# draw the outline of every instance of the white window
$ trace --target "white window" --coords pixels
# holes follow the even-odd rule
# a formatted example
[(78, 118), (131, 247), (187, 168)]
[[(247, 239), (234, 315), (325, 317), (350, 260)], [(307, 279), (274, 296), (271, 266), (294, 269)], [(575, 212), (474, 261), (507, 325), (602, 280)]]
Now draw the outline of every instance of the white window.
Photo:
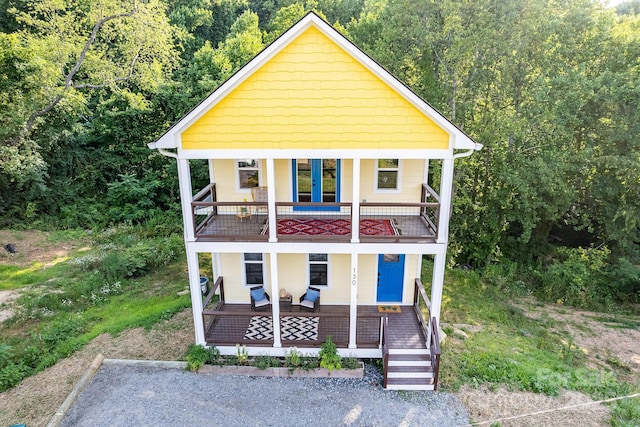
[(320, 286), (329, 286), (329, 279), (330, 275), (329, 268), (329, 258), (327, 254), (318, 254), (310, 253), (308, 256), (308, 285), (313, 287)]
[(376, 159), (375, 178), (374, 186), (377, 191), (390, 192), (396, 192), (400, 191), (401, 174), (400, 169), (401, 164), (399, 159)]
[(264, 272), (263, 253), (243, 253), (243, 259), (244, 269), (243, 267), (244, 282), (246, 287), (263, 286), (265, 283)]
[(257, 159), (241, 159), (236, 161), (236, 182), (238, 190), (245, 190), (249, 191), (251, 188), (260, 186), (260, 161)]

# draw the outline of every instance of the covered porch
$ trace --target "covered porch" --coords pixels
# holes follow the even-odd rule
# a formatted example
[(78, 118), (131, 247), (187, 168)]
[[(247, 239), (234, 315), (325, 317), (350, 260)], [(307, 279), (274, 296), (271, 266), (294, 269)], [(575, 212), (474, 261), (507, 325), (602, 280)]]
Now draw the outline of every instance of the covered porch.
[[(266, 200), (260, 201), (227, 202), (218, 200), (215, 183), (212, 183), (196, 194), (191, 201), (191, 211), (195, 236), (198, 241), (267, 241), (274, 238), (278, 241), (306, 241), (349, 242), (355, 239), (362, 242), (399, 243), (434, 243), (437, 239), (440, 208), (440, 197), (430, 186), (423, 184), (420, 201), (415, 203), (349, 203), (276, 202), (271, 207)], [(270, 231), (270, 218), (277, 225)], [(276, 213), (271, 216), (271, 208)]]
[[(357, 305), (356, 334), (356, 347), (382, 349), (383, 343), (389, 348), (424, 349), (429, 347), (429, 321), (425, 320), (424, 310), (428, 319), (429, 302), (419, 279), (415, 281), (414, 304), (388, 306)], [(206, 343), (215, 346), (240, 345), (263, 347), (273, 347), (273, 314), (270, 306), (264, 311), (253, 311), (250, 304), (229, 304), (224, 301), (224, 280), (220, 276), (203, 301), (202, 320)], [(338, 348), (349, 348), (350, 310), (349, 305), (334, 305), (324, 304), (316, 311), (309, 311), (296, 304), (280, 307), (279, 320), (282, 347), (303, 347), (312, 348), (319, 347), (330, 335)], [(297, 335), (298, 329), (314, 329), (311, 334), (304, 336), (304, 331)], [(290, 318), (299, 319), (295, 325), (291, 326)], [(256, 326), (255, 318), (261, 318), (261, 324)]]

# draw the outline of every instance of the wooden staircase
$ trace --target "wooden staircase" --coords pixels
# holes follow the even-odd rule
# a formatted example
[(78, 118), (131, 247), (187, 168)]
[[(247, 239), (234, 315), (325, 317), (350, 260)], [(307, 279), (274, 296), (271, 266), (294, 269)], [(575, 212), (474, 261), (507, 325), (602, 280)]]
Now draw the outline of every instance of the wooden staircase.
[(435, 390), (436, 386), (434, 371), (431, 361), (431, 353), (429, 349), (395, 349), (389, 349), (388, 357), (385, 388), (392, 390)]

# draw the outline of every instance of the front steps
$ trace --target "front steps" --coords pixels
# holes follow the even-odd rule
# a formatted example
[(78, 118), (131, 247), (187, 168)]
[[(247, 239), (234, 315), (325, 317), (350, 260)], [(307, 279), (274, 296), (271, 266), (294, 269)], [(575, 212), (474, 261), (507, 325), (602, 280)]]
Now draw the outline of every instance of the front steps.
[(431, 362), (431, 357), (429, 349), (389, 349), (388, 362), (388, 367), (385, 373), (386, 381), (386, 389), (395, 390), (435, 390), (434, 377), (434, 371)]

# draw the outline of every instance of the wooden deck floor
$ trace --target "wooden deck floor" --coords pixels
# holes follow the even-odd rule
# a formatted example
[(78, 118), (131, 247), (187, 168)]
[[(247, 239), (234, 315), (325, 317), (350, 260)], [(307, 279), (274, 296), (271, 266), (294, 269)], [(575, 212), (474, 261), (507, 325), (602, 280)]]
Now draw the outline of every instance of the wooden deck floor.
[[(388, 339), (390, 348), (407, 348), (424, 349), (426, 340), (412, 306), (401, 306), (401, 313), (379, 313), (376, 306), (359, 306), (356, 336), (356, 343), (359, 348), (377, 348), (380, 340), (380, 318), (387, 315), (389, 320)], [(252, 316), (271, 316), (270, 311), (256, 312), (250, 311), (250, 304), (227, 304), (222, 307), (221, 314), (215, 316), (215, 321), (206, 326), (206, 339), (208, 344), (225, 345), (245, 344), (255, 346), (273, 346), (273, 340), (258, 340), (244, 338)], [(320, 311), (315, 313), (299, 311), (298, 307), (294, 306), (291, 312), (281, 312), (281, 316), (311, 316), (319, 318), (317, 340), (309, 341), (298, 340), (294, 341), (282, 341), (283, 347), (317, 347), (330, 336), (338, 347), (347, 347), (349, 338), (349, 306), (323, 305)]]

